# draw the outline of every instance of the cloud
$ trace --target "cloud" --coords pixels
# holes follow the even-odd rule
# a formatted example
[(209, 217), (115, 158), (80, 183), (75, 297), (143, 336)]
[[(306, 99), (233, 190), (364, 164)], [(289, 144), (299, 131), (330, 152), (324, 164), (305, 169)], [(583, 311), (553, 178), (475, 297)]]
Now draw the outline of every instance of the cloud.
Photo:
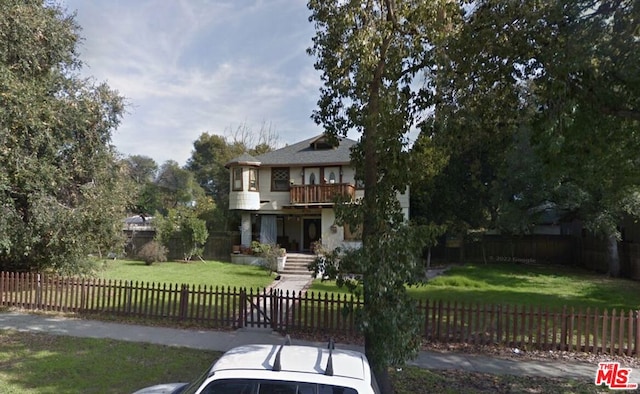
[(245, 124), (256, 132), (264, 122), (271, 123), (283, 142), (291, 143), (319, 133), (321, 129), (309, 119), (317, 100), (320, 83), (318, 74), (313, 68), (313, 61), (304, 51), (310, 45), (313, 29), (307, 20), (308, 12), (303, 2), (297, 0), (241, 1), (204, 1), (186, 0), (169, 2), (110, 0), (95, 1), (67, 0), (68, 9), (78, 9), (77, 20), (83, 27), (84, 44), (81, 49), (81, 58), (88, 66), (83, 72), (105, 82), (128, 99), (131, 104), (119, 130), (114, 133), (113, 143), (123, 155), (140, 154), (152, 157), (160, 164), (170, 159), (183, 165), (190, 156), (194, 141), (204, 132), (222, 134), (226, 129)]

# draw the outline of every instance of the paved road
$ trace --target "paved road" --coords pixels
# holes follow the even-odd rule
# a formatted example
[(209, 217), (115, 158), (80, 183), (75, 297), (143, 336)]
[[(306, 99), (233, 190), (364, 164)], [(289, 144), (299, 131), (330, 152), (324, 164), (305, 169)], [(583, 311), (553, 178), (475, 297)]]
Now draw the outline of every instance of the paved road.
[[(283, 341), (282, 335), (263, 329), (242, 329), (234, 331), (217, 331), (182, 329), (125, 324), (17, 312), (0, 313), (0, 330), (12, 330), (91, 338), (104, 338), (221, 351), (225, 351), (237, 346), (254, 343), (279, 344)], [(454, 369), (496, 374), (505, 374), (584, 379), (594, 381), (597, 365), (584, 363), (575, 363), (547, 361), (509, 360), (476, 355), (453, 353), (443, 353), (423, 351), (411, 364), (428, 369)], [(293, 338), (293, 343), (314, 346), (327, 346), (323, 343), (300, 341)], [(361, 347), (347, 344), (336, 344), (339, 347), (363, 351)], [(640, 382), (640, 371), (633, 370), (631, 382)]]

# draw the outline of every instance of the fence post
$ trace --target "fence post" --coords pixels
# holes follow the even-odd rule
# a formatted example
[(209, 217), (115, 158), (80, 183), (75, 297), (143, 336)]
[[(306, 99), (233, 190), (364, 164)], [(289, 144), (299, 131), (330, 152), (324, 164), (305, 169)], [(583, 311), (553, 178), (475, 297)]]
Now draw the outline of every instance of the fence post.
[(640, 310), (636, 310), (635, 313), (635, 329), (636, 327), (635, 334), (635, 341), (634, 345), (635, 349), (634, 353), (635, 357), (640, 357)]
[(182, 320), (186, 320), (188, 316), (188, 308), (189, 290), (188, 285), (182, 283), (180, 293), (179, 308), (178, 319), (182, 321)]
[(246, 292), (246, 288), (241, 288), (239, 294), (238, 319), (238, 328), (245, 328), (246, 310), (246, 303), (247, 305), (246, 299), (247, 297)]
[(37, 279), (36, 294), (36, 298), (35, 300), (36, 304), (36, 308), (41, 308), (42, 302), (42, 298), (41, 273), (37, 273)]
[(273, 331), (277, 331), (278, 309), (278, 304), (279, 294), (280, 290), (272, 288), (270, 291), (270, 318), (271, 328)]
[(567, 310), (566, 306), (563, 306), (561, 317), (561, 328), (560, 347), (561, 351), (564, 351), (568, 349), (566, 349), (567, 341)]

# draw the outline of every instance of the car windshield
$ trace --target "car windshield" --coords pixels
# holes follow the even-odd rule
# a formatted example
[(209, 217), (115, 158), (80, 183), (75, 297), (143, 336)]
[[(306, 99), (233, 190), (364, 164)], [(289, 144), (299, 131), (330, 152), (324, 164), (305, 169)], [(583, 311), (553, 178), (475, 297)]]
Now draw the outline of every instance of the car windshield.
[(224, 379), (209, 383), (201, 393), (204, 394), (359, 394), (355, 389), (340, 386), (321, 384), (303, 382), (285, 381), (260, 380), (256, 379)]

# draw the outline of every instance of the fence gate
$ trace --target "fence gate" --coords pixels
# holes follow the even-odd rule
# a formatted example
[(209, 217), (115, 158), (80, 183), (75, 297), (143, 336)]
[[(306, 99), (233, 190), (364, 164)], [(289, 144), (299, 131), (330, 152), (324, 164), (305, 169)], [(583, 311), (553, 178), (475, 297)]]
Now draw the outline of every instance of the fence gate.
[(241, 295), (240, 327), (265, 328), (276, 329), (277, 304), (277, 292), (272, 289), (268, 291), (265, 289), (261, 291), (257, 290), (254, 295), (253, 289), (248, 289), (250, 291), (242, 290)]

